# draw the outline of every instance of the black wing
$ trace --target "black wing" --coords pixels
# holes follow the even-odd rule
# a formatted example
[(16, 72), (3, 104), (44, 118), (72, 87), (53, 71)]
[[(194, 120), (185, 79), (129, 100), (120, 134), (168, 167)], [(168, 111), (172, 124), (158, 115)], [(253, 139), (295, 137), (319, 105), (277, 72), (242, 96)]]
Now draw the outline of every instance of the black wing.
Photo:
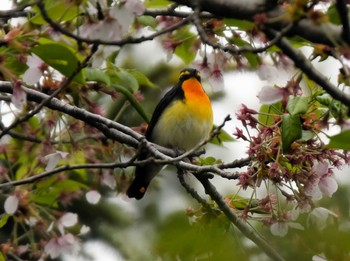
[(181, 87), (181, 83), (179, 81), (173, 88), (168, 91), (160, 101), (156, 107), (154, 111), (150, 122), (147, 129), (145, 136), (148, 141), (151, 137), (152, 132), (161, 115), (167, 106), (177, 99), (184, 99), (184, 93)]

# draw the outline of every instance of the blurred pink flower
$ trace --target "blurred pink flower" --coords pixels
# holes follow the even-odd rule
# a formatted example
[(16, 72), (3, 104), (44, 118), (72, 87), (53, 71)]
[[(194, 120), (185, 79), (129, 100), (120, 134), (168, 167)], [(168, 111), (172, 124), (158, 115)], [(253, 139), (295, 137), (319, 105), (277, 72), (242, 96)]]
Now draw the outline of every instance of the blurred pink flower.
[(56, 238), (52, 238), (46, 245), (44, 249), (45, 252), (50, 255), (51, 258), (54, 259), (60, 256), (61, 254), (66, 253), (71, 253), (77, 246), (78, 241), (77, 240), (72, 234), (68, 233), (69, 234), (66, 234)]
[(24, 82), (29, 85), (33, 85), (37, 83), (39, 81), (43, 74), (43, 72), (47, 67), (45, 63), (36, 55), (34, 54), (32, 54), (27, 57), (27, 61), (26, 64), (27, 64), (29, 68), (24, 72), (23, 79)]
[(275, 86), (271, 86), (271, 85), (269, 86), (264, 86), (260, 91), (257, 96), (261, 104), (273, 104), (279, 101), (282, 101), (283, 97), (284, 91), (283, 89)]
[(89, 190), (91, 191), (88, 191), (85, 195), (87, 201), (91, 204), (96, 204), (100, 201), (101, 195), (98, 191), (94, 190)]
[(7, 197), (4, 203), (4, 209), (6, 213), (11, 215), (13, 214), (17, 211), (19, 203), (19, 199), (17, 195), (11, 195)]
[(21, 82), (20, 81), (16, 81), (13, 85), (13, 94), (11, 98), (11, 100), (15, 107), (21, 110), (23, 109), (27, 102), (27, 96), (25, 92), (23, 91)]
[(312, 198), (317, 200), (322, 198), (322, 194), (330, 197), (337, 191), (338, 187), (338, 185), (336, 181), (331, 173), (327, 162), (321, 162), (316, 164), (312, 167), (312, 172), (314, 175), (310, 177), (311, 179), (309, 183), (305, 186), (305, 194), (312, 197)]
[(49, 154), (44, 157), (43, 158), (44, 161), (48, 163), (47, 164), (45, 170), (45, 171), (49, 171), (53, 170), (61, 159), (65, 159), (69, 153), (61, 151), (56, 151), (56, 152)]

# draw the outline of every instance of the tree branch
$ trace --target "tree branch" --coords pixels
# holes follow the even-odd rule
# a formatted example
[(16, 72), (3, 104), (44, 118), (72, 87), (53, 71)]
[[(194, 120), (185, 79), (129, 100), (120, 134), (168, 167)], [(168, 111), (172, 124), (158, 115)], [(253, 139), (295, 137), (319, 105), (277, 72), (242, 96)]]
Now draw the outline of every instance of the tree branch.
[[(281, 38), (276, 44), (283, 52), (285, 54), (294, 62), (295, 66), (301, 70), (304, 73), (312, 80), (320, 86), (327, 92), (335, 99), (340, 101), (346, 105), (350, 107), (350, 95), (346, 94), (340, 90), (329, 81), (328, 78), (316, 70), (310, 61), (306, 58), (302, 52), (297, 49), (293, 48), (287, 39)], [(276, 32), (270, 29), (265, 29), (266, 33), (272, 37), (276, 37)]]
[[(150, 158), (144, 161), (135, 161), (132, 165), (129, 161), (129, 166), (139, 164), (144, 164), (149, 162), (153, 162), (157, 164), (172, 164), (182, 169), (196, 173), (215, 173), (225, 178), (234, 179), (238, 178), (240, 174), (232, 174), (223, 170), (227, 168), (239, 168), (245, 166), (249, 161), (245, 159), (235, 161), (225, 164), (218, 164), (207, 166), (200, 166), (183, 161), (184, 157), (176, 157), (176, 151), (159, 146), (148, 141), (141, 135), (137, 133), (130, 128), (96, 114), (91, 113), (87, 111), (65, 103), (57, 98), (48, 99), (49, 96), (40, 92), (22, 86), (24, 92), (26, 92), (28, 100), (40, 103), (46, 100), (47, 102), (44, 106), (61, 112), (83, 121), (92, 126), (100, 130), (106, 137), (127, 145), (137, 148), (140, 146), (141, 142), (150, 152), (156, 158)], [(50, 172), (50, 174), (44, 173), (33, 177), (28, 181), (23, 181), (29, 184), (33, 180), (41, 179), (43, 174), (43, 176), (52, 175), (62, 171), (66, 171), (73, 166), (66, 166)], [(12, 83), (0, 81), (0, 92), (12, 93)], [(122, 167), (127, 163), (118, 163), (119, 165), (113, 165), (117, 163), (110, 163), (111, 165), (103, 165), (105, 168)], [(225, 119), (224, 123), (217, 128), (216, 131), (212, 132), (212, 135), (216, 135), (220, 130), (228, 119)], [(87, 165), (87, 168), (98, 168), (102, 165)], [(86, 165), (79, 165), (72, 168), (85, 168)], [(191, 154), (186, 153), (185, 156), (190, 156)]]
[(268, 49), (274, 45), (285, 35), (292, 30), (293, 26), (293, 23), (288, 24), (285, 28), (282, 28), (281, 32), (277, 33), (276, 36), (265, 45), (261, 47), (253, 47), (249, 45), (240, 47), (239, 48), (235, 46), (231, 45), (223, 45), (218, 42), (214, 42), (210, 40), (201, 24), (200, 17), (200, 6), (197, 6), (194, 10), (194, 14), (192, 20), (197, 29), (199, 35), (203, 43), (207, 44), (215, 49), (219, 49), (225, 52), (227, 52), (233, 55), (237, 55), (241, 54), (245, 52), (258, 53), (266, 51)]
[(348, 14), (348, 10), (346, 2), (343, 0), (337, 0), (336, 3), (337, 10), (338, 12), (343, 26), (342, 31), (342, 36), (345, 41), (349, 46), (350, 44), (350, 27)]
[(57, 23), (50, 18), (45, 8), (43, 1), (39, 0), (37, 5), (44, 19), (54, 30), (63, 34), (75, 40), (80, 43), (84, 42), (88, 44), (102, 45), (123, 46), (129, 44), (137, 44), (143, 42), (152, 40), (157, 37), (167, 33), (175, 30), (187, 24), (191, 20), (191, 16), (187, 17), (179, 22), (171, 26), (165, 28), (159, 31), (148, 36), (143, 36), (136, 38), (128, 37), (122, 40), (118, 41), (107, 41), (99, 39), (93, 39), (81, 37), (75, 34), (70, 31), (63, 28)]
[(91, 49), (90, 53), (81, 64), (77, 66), (77, 68), (73, 71), (71, 75), (63, 81), (60, 87), (56, 90), (49, 96), (48, 96), (43, 100), (40, 103), (36, 108), (24, 116), (24, 117), (16, 119), (15, 121), (11, 123), (8, 127), (4, 128), (0, 134), (0, 138), (7, 134), (11, 129), (15, 128), (19, 124), (26, 121), (32, 117), (36, 114), (47, 104), (56, 96), (66, 88), (68, 87), (68, 86), (74, 78), (82, 69), (86, 67), (93, 54), (97, 51), (97, 47), (95, 44)]
[(204, 188), (206, 193), (214, 200), (220, 209), (226, 216), (245, 236), (251, 240), (265, 252), (268, 256), (274, 260), (284, 260), (277, 252), (277, 251), (272, 248), (270, 244), (269, 244), (262, 238), (249, 226), (238, 217), (235, 214), (226, 203), (223, 198), (220, 194), (208, 179), (209, 178), (204, 178), (200, 175), (196, 175), (196, 177), (202, 184)]
[[(278, 5), (277, 1), (261, 0), (249, 0), (245, 1), (233, 0), (199, 0), (198, 3), (201, 7), (201, 11), (205, 11), (217, 17), (240, 19), (247, 20), (254, 22), (256, 15), (264, 13), (273, 22), (269, 22), (268, 26), (277, 31), (281, 31), (289, 25), (290, 21), (285, 19), (286, 15), (286, 9)], [(341, 27), (330, 23), (325, 23), (321, 25), (314, 23), (314, 21), (304, 18), (290, 31), (288, 35), (291, 36), (297, 35), (302, 37), (305, 39), (315, 43), (319, 43), (331, 46), (342, 43)], [(197, 4), (197, 1), (173, 0), (171, 1), (190, 7), (194, 11)]]

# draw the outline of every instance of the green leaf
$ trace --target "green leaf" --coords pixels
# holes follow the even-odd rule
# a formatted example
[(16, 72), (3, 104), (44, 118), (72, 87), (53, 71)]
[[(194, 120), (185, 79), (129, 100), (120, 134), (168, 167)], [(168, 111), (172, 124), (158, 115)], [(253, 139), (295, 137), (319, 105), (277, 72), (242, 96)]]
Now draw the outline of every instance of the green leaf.
[[(67, 47), (60, 44), (50, 43), (48, 44), (44, 44), (33, 47), (31, 51), (42, 59), (46, 63), (50, 66), (57, 70), (65, 76), (70, 77), (77, 68), (79, 64), (79, 61), (75, 54)], [(82, 71), (80, 71), (74, 78), (73, 80), (80, 83), (85, 83)]]
[(85, 73), (87, 82), (88, 81), (93, 81), (105, 83), (106, 85), (110, 85), (111, 81), (109, 77), (105, 72), (100, 69), (92, 68), (85, 68)]
[(252, 68), (256, 68), (258, 67), (260, 63), (259, 56), (253, 53), (249, 52), (244, 52), (243, 56), (244, 55), (245, 56)]
[(305, 142), (310, 140), (314, 138), (317, 135), (314, 132), (305, 130), (302, 130), (302, 135), (300, 139), (300, 141), (304, 141)]
[(158, 8), (167, 7), (167, 6), (172, 4), (172, 2), (167, 0), (146, 0), (145, 3), (144, 2), (146, 8)]
[(285, 154), (289, 150), (292, 143), (302, 137), (302, 127), (301, 122), (299, 116), (287, 114), (285, 114), (284, 116), (283, 114), (282, 129), (282, 145), (283, 151)]
[(296, 115), (305, 114), (307, 111), (309, 106), (308, 105), (308, 97), (303, 96), (299, 96), (295, 97), (296, 96), (290, 96), (288, 102), (286, 109), (292, 115)]
[(264, 124), (262, 125), (270, 126), (274, 124), (275, 122), (274, 117), (275, 119), (275, 115), (281, 115), (282, 105), (281, 101), (276, 103), (272, 105), (264, 104), (260, 107), (258, 119), (259, 123)]
[(203, 165), (212, 165), (218, 163), (217, 159), (213, 157), (209, 156), (211, 157), (201, 158), (199, 158), (199, 160), (202, 166)]
[(139, 85), (142, 86), (153, 88), (157, 88), (158, 90), (158, 86), (157, 86), (152, 82), (149, 79), (149, 78), (142, 73), (136, 70), (126, 70), (131, 74), (132, 74), (135, 79), (137, 80)]
[(226, 24), (224, 25), (236, 27), (239, 29), (244, 31), (249, 30), (255, 27), (255, 24), (253, 22), (245, 20), (234, 19), (228, 18), (223, 19), (223, 21)]
[(316, 100), (323, 105), (328, 107), (331, 103), (333, 100), (332, 95), (331, 97), (328, 93), (324, 93), (315, 97)]
[(6, 259), (3, 253), (1, 251), (0, 253), (0, 261), (6, 261)]
[(130, 103), (143, 119), (148, 123), (149, 123), (149, 119), (143, 108), (140, 104), (136, 99), (132, 93), (126, 88), (121, 85), (115, 84), (111, 85), (111, 86), (121, 93), (127, 98)]
[(218, 145), (221, 145), (225, 142), (232, 142), (236, 140), (229, 134), (224, 130), (222, 128), (218, 137), (214, 137), (210, 142), (210, 143)]
[[(80, 8), (73, 3), (69, 1), (45, 1), (45, 8), (50, 18), (55, 21), (69, 21), (73, 19), (78, 16), (81, 12)], [(36, 14), (30, 19), (31, 24), (32, 23), (41, 25), (44, 24), (48, 24), (42, 16), (40, 11), (39, 8), (35, 7), (34, 8)]]
[(249, 205), (250, 208), (253, 208), (258, 206), (259, 201), (249, 198), (239, 197), (238, 195), (234, 195), (236, 196), (230, 199), (230, 204), (235, 208), (241, 210), (243, 210)]
[[(7, 222), (9, 217), (12, 215), (8, 214), (2, 214), (0, 220), (0, 228), (1, 228), (5, 225), (6, 225)], [(1, 257), (0, 259), (1, 261)]]
[(336, 135), (330, 137), (330, 139), (329, 144), (325, 147), (329, 148), (340, 149), (346, 150), (350, 150), (350, 130), (346, 130)]
[(176, 35), (175, 35), (173, 41), (177, 41), (182, 43), (178, 46), (177, 46), (174, 52), (174, 54), (178, 56), (179, 58), (183, 60), (184, 63), (188, 64), (192, 62), (195, 59), (196, 55), (196, 50), (194, 50), (193, 46), (196, 39), (196, 35), (194, 33), (190, 32), (188, 28), (184, 27), (183, 29), (177, 31)]
[(336, 5), (333, 5), (329, 7), (326, 14), (327, 14), (330, 22), (334, 24), (339, 25), (341, 24), (341, 20), (339, 14), (339, 12), (337, 10)]
[(139, 85), (138, 82), (134, 76), (130, 73), (125, 70), (120, 70), (115, 73), (118, 79), (118, 81), (113, 83), (116, 83), (125, 87), (132, 91), (132, 93), (134, 93), (139, 89)]
[(156, 28), (157, 24), (157, 22), (156, 18), (155, 18), (151, 16), (138, 16), (140, 17), (136, 17), (137, 22), (145, 26), (150, 26), (152, 28)]

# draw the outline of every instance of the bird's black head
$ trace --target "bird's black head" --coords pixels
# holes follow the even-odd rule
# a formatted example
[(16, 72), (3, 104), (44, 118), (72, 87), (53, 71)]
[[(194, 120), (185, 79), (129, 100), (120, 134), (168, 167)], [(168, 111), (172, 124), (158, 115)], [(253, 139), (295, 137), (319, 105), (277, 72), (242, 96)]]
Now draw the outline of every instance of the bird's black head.
[(200, 82), (201, 82), (201, 78), (200, 73), (199, 71), (193, 68), (184, 68), (186, 69), (181, 70), (180, 75), (180, 81), (184, 81), (191, 78), (195, 78)]

